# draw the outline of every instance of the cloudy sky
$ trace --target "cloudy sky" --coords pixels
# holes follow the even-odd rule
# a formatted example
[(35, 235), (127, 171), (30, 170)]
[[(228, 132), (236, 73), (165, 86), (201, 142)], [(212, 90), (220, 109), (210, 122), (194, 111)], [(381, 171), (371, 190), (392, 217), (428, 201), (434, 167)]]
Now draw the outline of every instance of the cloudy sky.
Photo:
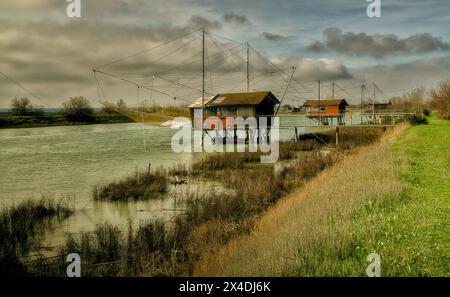
[[(287, 94), (287, 101), (292, 103), (316, 96), (317, 80), (322, 80), (323, 94), (329, 95), (331, 82), (337, 82), (336, 94), (357, 100), (361, 84), (364, 79), (369, 91), (374, 82), (384, 92), (379, 94), (380, 99), (395, 95), (415, 86), (430, 87), (440, 81), (450, 79), (450, 2), (446, 0), (381, 0), (381, 18), (369, 18), (366, 14), (367, 1), (363, 0), (307, 0), (119, 0), (81, 0), (81, 18), (67, 18), (66, 8), (69, 3), (64, 0), (1, 0), (0, 5), (0, 71), (39, 97), (34, 99), (22, 89), (4, 77), (0, 75), (0, 107), (7, 107), (13, 97), (29, 96), (36, 104), (48, 107), (57, 107), (71, 96), (83, 95), (92, 100), (104, 99), (115, 101), (122, 96), (131, 105), (143, 100), (166, 104), (184, 104), (200, 96), (201, 80), (201, 28), (206, 28), (207, 69), (206, 86), (208, 93), (245, 90), (245, 46), (235, 42), (249, 42), (251, 46), (251, 89), (270, 89), (281, 95), (292, 67), (296, 65), (295, 82)], [(94, 67), (100, 70), (146, 86), (138, 95), (136, 86), (125, 81), (98, 73), (95, 78), (92, 71)]]

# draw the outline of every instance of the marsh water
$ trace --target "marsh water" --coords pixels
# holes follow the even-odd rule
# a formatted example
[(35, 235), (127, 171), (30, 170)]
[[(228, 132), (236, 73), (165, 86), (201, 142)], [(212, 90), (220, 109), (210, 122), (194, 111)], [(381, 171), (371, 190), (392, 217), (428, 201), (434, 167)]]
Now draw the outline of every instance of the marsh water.
[[(46, 236), (44, 244), (49, 250), (63, 242), (65, 234), (93, 230), (98, 223), (109, 222), (126, 227), (129, 221), (137, 223), (143, 220), (171, 217), (181, 209), (176, 202), (176, 197), (180, 187), (171, 186), (167, 197), (148, 201), (130, 202), (96, 202), (91, 199), (91, 191), (94, 185), (114, 181), (146, 168), (151, 164), (152, 168), (163, 167), (168, 168), (177, 164), (191, 164), (202, 158), (200, 153), (174, 153), (170, 145), (171, 137), (177, 130), (138, 123), (119, 124), (5, 129), (0, 130), (0, 202), (2, 206), (14, 204), (29, 198), (38, 199), (44, 196), (52, 196), (58, 199), (68, 199), (75, 208), (75, 213)], [(281, 124), (305, 124), (306, 119), (294, 117), (281, 118)], [(197, 184), (183, 185), (193, 191), (216, 185)], [(281, 138), (285, 140), (293, 136), (293, 130), (281, 130)], [(303, 127), (300, 133), (308, 132)]]

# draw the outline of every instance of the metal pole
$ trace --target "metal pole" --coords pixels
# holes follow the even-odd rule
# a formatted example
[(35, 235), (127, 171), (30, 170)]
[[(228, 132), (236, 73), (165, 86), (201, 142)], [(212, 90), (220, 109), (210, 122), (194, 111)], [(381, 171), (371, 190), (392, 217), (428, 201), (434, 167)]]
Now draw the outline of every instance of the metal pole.
[(365, 85), (363, 84), (365, 83), (363, 80), (363, 83), (361, 87), (361, 91), (360, 106), (360, 125), (364, 124), (363, 123), (363, 98)]
[(248, 42), (246, 43), (247, 47), (247, 53), (246, 68), (247, 88), (247, 92), (251, 91), (250, 90), (250, 72), (249, 74), (250, 69), (249, 65), (250, 61), (249, 60), (250, 56), (249, 49), (249, 44)]
[(406, 95), (404, 90), (403, 89), (403, 93), (402, 104), (403, 112), (406, 112), (405, 105)]
[(292, 68), (293, 71), (292, 72), (286, 88), (280, 101), (280, 104), (279, 104), (277, 109), (275, 113), (275, 117), (277, 115), (283, 101), (285, 97), (290, 85), (293, 78), (294, 74), (296, 70), (296, 68), (294, 65)]
[(321, 111), (321, 106), (320, 102), (321, 98), (321, 88), (320, 84), (321, 82), (322, 81), (318, 80), (318, 106), (319, 120), (319, 124), (323, 123), (322, 122)]
[(373, 113), (373, 120), (375, 120), (375, 97), (376, 93), (374, 92), (376, 92), (375, 87), (375, 83), (373, 83), (373, 97), (372, 101)]
[(334, 99), (335, 91), (335, 84), (333, 81), (332, 86), (332, 99)]
[(202, 132), (201, 143), (203, 147), (203, 134), (204, 114), (204, 109), (205, 89), (205, 29), (203, 29), (202, 34), (202, 105), (201, 112), (202, 110), (201, 125), (201, 134)]

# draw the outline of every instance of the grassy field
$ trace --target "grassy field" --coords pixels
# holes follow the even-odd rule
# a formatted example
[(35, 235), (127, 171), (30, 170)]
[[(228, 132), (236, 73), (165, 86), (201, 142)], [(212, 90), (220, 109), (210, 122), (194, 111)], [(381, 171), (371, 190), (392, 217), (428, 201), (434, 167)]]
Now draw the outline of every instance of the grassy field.
[[(406, 187), (403, 194), (404, 200), (400, 203), (378, 208), (378, 221), (383, 222), (382, 227), (376, 235), (375, 240), (385, 244), (378, 249), (386, 255), (385, 264), (385, 275), (403, 275), (426, 276), (435, 275), (450, 276), (450, 239), (448, 231), (450, 227), (450, 187), (449, 183), (450, 161), (450, 121), (432, 118), (429, 125), (411, 127), (395, 144), (393, 149), (397, 157), (405, 155), (408, 163), (408, 170), (404, 172), (401, 178)], [(395, 236), (388, 236), (395, 231)]]
[(379, 143), (360, 149), (359, 153), (348, 157), (310, 182), (281, 201), (262, 216), (254, 232), (248, 236), (242, 236), (229, 242), (220, 252), (204, 256), (196, 267), (195, 275), (309, 276), (364, 276), (367, 265), (367, 254), (375, 252), (381, 256), (381, 275), (386, 276), (438, 276), (450, 274), (450, 241), (448, 235), (450, 224), (450, 197), (448, 181), (449, 167), (449, 122), (432, 118), (430, 125), (407, 127), (403, 125), (386, 134)]
[(147, 108), (144, 112), (138, 110), (134, 110), (127, 108), (119, 108), (116, 110), (123, 115), (137, 122), (146, 123), (153, 123), (157, 124), (166, 122), (173, 119), (175, 117), (189, 117), (189, 110), (186, 108), (172, 106), (164, 107), (156, 106)]

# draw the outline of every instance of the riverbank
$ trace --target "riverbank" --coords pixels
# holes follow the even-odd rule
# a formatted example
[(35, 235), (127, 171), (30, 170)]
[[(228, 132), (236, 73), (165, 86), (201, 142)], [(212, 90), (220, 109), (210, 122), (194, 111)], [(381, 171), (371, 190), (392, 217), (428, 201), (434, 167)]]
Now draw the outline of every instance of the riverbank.
[(89, 121), (72, 121), (67, 119), (64, 115), (58, 114), (48, 114), (37, 116), (22, 116), (4, 115), (0, 115), (0, 129), (9, 128), (26, 128), (37, 127), (60, 126), (80, 125), (99, 124), (124, 123), (130, 123), (135, 121), (126, 116), (121, 114), (103, 113), (95, 113)]
[[(65, 268), (63, 259), (68, 252), (76, 252), (84, 255), (83, 270), (84, 275), (97, 276), (137, 275), (162, 276), (192, 275), (196, 265), (203, 256), (219, 250), (232, 239), (251, 233), (260, 215), (297, 188), (301, 187), (318, 174), (342, 159), (343, 155), (353, 154), (355, 148), (373, 143), (384, 133), (384, 128), (346, 128), (341, 129), (339, 146), (335, 147), (334, 131), (301, 135), (299, 142), (289, 142), (280, 144), (280, 158), (285, 159), (283, 166), (262, 166), (256, 155), (242, 154), (213, 154), (189, 167), (178, 167), (170, 169), (167, 173), (170, 180), (175, 174), (192, 183), (201, 180), (221, 185), (201, 189), (180, 187), (173, 198), (178, 211), (171, 214), (167, 220), (148, 220), (128, 226), (105, 223), (98, 224), (93, 231), (69, 234), (63, 245), (58, 248), (60, 257), (50, 259), (44, 267), (55, 267), (50, 271), (33, 270), (34, 275), (64, 275)], [(153, 179), (145, 179), (144, 183), (125, 183), (127, 191), (132, 194), (141, 187), (145, 192), (155, 189)], [(110, 185), (106, 184), (106, 190), (123, 184), (114, 182)], [(239, 163), (230, 161), (239, 158)], [(112, 239), (105, 243), (104, 238)]]
[(367, 259), (368, 253), (377, 252), (381, 258), (381, 275), (386, 276), (448, 276), (449, 251), (450, 242), (446, 233), (450, 226), (449, 211), (450, 206), (448, 181), (449, 163), (448, 150), (450, 146), (448, 136), (449, 122), (432, 118), (430, 125), (407, 127), (403, 125), (389, 132), (376, 144), (360, 149), (357, 154), (349, 156), (342, 162), (325, 171), (302, 188), (295, 191), (266, 212), (258, 221), (255, 230), (249, 235), (232, 240), (218, 252), (207, 254), (196, 266), (194, 275), (253, 276), (366, 276)]
[[(281, 143), (280, 150), (281, 163), (276, 166), (262, 166), (257, 155), (245, 154), (212, 154), (189, 166), (177, 166), (168, 170), (166, 178), (160, 182), (145, 178), (138, 186), (150, 194), (148, 206), (134, 209), (138, 214), (150, 210), (152, 202), (172, 201), (176, 204), (157, 207), (170, 212), (168, 217), (140, 220), (133, 215), (138, 224), (109, 222), (96, 224), (95, 229), (65, 231), (68, 236), (54, 247), (57, 258), (43, 259), (45, 265), (34, 265), (30, 273), (37, 275), (64, 275), (66, 264), (63, 259), (70, 252), (85, 253), (83, 275), (99, 276), (138, 275), (158, 276), (195, 275), (364, 275), (367, 253), (374, 251), (372, 246), (365, 246), (375, 232), (365, 229), (378, 224), (373, 215), (381, 212), (370, 207), (391, 207), (390, 202), (403, 201), (405, 188), (400, 177), (409, 172), (401, 152), (396, 153), (393, 148), (399, 136), (406, 128), (406, 123), (391, 129), (373, 128), (342, 127), (339, 144), (335, 147), (334, 131), (302, 135), (300, 141)], [(158, 198), (152, 194), (156, 185), (175, 180), (176, 175), (191, 184), (201, 180), (219, 183), (220, 192), (217, 186), (199, 189), (174, 186), (179, 190), (168, 192), (175, 195)], [(235, 243), (245, 254), (236, 260), (237, 270), (226, 270), (234, 256), (227, 253)], [(128, 180), (121, 179), (112, 184), (135, 193), (136, 188), (119, 182)], [(390, 228), (399, 228), (386, 219), (382, 225)], [(253, 238), (262, 231), (263, 242)], [(54, 267), (43, 271), (37, 267)], [(407, 130), (423, 128), (417, 125)], [(110, 189), (111, 183), (101, 183)], [(241, 272), (249, 268), (253, 273)], [(96, 142), (102, 143), (96, 133)], [(126, 132), (125, 136), (135, 138)], [(71, 218), (78, 215), (76, 210)]]

